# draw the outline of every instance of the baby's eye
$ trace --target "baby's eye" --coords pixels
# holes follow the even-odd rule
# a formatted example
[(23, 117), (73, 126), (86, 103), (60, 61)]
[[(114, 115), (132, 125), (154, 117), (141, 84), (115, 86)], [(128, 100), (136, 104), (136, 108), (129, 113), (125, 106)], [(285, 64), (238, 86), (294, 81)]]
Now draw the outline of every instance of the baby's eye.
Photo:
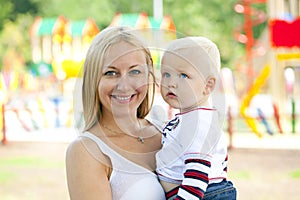
[(115, 71), (108, 71), (104, 73), (104, 76), (116, 76), (117, 74), (117, 72)]
[(180, 76), (178, 77), (185, 79), (185, 78), (189, 78), (188, 75), (184, 74), (186, 73), (182, 73), (178, 75)]
[(171, 77), (171, 76), (168, 72), (164, 72), (162, 75), (162, 77), (167, 78)]
[(142, 71), (138, 70), (134, 69), (136, 70), (132, 70), (128, 73), (130, 74), (133, 75), (137, 75), (142, 73), (140, 72)]

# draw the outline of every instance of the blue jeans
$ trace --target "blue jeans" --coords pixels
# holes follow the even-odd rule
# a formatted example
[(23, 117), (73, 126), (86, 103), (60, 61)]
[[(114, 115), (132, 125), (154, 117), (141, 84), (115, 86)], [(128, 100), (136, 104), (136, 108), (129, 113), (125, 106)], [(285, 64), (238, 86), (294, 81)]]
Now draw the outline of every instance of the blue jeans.
[(236, 189), (233, 185), (231, 181), (229, 181), (223, 180), (223, 181), (219, 183), (215, 183), (211, 184), (208, 186), (204, 196), (204, 200), (236, 200), (237, 193)]
[[(236, 200), (237, 193), (236, 189), (233, 185), (231, 181), (229, 181), (223, 180), (222, 182), (218, 183), (209, 184), (206, 191), (204, 195), (204, 199), (202, 200)], [(168, 200), (174, 200), (176, 196), (176, 195), (173, 196), (167, 199)]]

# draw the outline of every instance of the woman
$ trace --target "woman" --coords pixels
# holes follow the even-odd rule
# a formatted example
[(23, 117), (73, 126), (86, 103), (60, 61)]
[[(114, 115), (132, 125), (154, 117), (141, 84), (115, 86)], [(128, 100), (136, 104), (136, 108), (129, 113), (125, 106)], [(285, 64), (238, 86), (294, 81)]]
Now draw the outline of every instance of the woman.
[(153, 65), (150, 53), (132, 30), (122, 27), (111, 27), (100, 32), (93, 41), (89, 49), (85, 60), (82, 93), (84, 122), (85, 120), (84, 132), (73, 142), (69, 145), (66, 156), (66, 165), (68, 186), (71, 199), (90, 200), (95, 199), (112, 200), (126, 199), (134, 200), (147, 199), (156, 200), (165, 199), (164, 192), (155, 175), (155, 154), (161, 147), (161, 136), (160, 127), (145, 119), (153, 102), (155, 83), (153, 72)]

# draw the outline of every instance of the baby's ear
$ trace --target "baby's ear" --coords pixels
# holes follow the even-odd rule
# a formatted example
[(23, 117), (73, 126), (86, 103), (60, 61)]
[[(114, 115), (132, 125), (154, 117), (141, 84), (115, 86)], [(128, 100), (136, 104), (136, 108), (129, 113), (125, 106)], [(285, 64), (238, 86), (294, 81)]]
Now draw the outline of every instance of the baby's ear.
[(213, 76), (209, 76), (206, 80), (205, 90), (204, 91), (204, 95), (208, 95), (214, 90), (216, 83), (216, 78)]

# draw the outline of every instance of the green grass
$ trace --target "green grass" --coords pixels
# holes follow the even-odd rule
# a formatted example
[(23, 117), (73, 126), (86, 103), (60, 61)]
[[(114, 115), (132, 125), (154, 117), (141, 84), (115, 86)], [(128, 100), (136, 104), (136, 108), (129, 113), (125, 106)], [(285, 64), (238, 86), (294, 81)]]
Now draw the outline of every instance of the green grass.
[(300, 179), (300, 169), (296, 169), (298, 170), (295, 170), (289, 173), (289, 177), (293, 178)]
[(247, 171), (231, 171), (228, 176), (230, 177), (228, 178), (239, 179), (249, 180), (253, 177), (252, 176), (251, 172)]
[(1, 169), (0, 174), (0, 184), (5, 184), (13, 180), (17, 175), (18, 174), (9, 171), (5, 171), (0, 168)]
[(25, 156), (16, 156), (18, 157), (4, 158), (0, 158), (0, 185), (3, 184), (9, 184), (12, 182), (17, 181), (21, 178), (20, 177), (24, 176), (24, 170), (26, 175), (27, 172), (33, 172), (37, 170), (53, 170), (60, 169), (64, 168), (64, 162), (60, 161), (52, 160), (48, 158), (35, 157)]

